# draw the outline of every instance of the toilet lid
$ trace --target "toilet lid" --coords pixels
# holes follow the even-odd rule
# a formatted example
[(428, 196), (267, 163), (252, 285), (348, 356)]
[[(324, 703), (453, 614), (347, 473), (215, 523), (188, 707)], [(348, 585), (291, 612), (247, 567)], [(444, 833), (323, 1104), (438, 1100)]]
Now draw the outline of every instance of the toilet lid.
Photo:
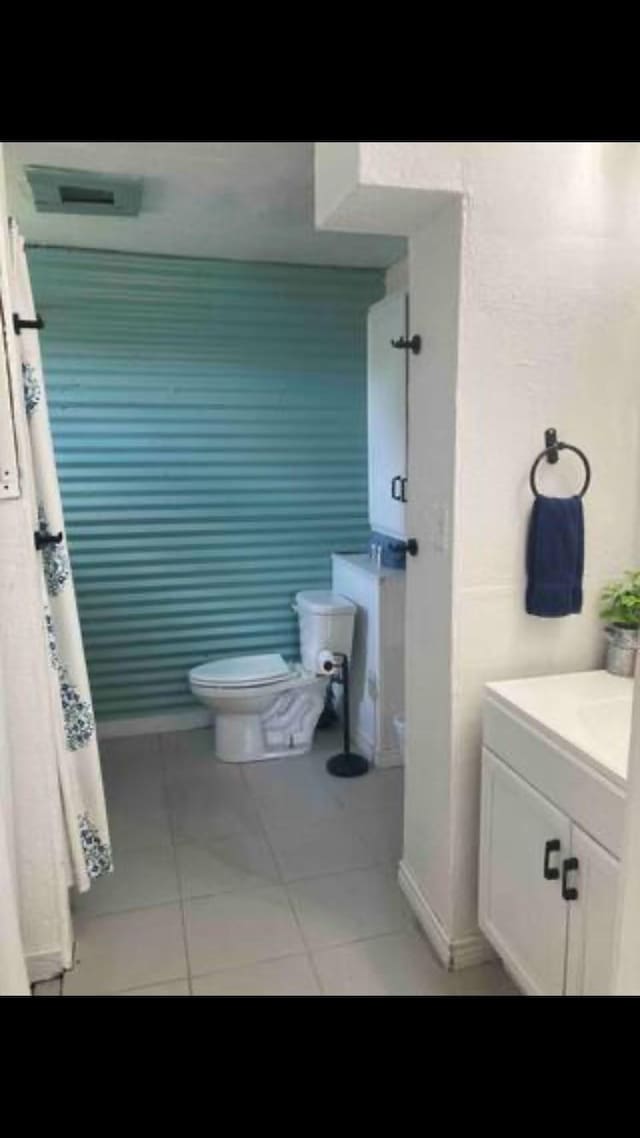
[(290, 673), (289, 666), (280, 654), (235, 657), (222, 659), (195, 667), (189, 673), (191, 681), (202, 686), (229, 687), (239, 687), (270, 683), (286, 678)]

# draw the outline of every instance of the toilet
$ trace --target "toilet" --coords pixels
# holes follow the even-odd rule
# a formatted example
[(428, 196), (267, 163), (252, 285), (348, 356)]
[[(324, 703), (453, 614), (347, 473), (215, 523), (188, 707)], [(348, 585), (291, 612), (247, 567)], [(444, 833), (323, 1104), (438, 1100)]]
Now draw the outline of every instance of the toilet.
[(311, 747), (316, 726), (324, 707), (328, 682), (335, 666), (334, 653), (351, 655), (356, 604), (346, 598), (328, 591), (312, 590), (297, 593), (294, 606), (299, 622), (301, 662), (288, 664), (280, 654), (270, 654), (230, 657), (201, 664), (189, 671), (189, 683), (192, 692), (214, 715), (215, 753), (224, 762), (246, 762), (307, 753)]

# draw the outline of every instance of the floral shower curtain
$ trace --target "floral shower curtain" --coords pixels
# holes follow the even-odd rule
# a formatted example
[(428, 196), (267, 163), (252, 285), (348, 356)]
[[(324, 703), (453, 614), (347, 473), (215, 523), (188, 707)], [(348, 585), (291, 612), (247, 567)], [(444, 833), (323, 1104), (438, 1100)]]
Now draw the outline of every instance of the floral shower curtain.
[[(88, 890), (92, 880), (112, 870), (109, 835), (94, 717), (70, 562), (64, 535), (64, 522), (44, 384), (38, 334), (37, 330), (23, 329), (18, 336), (36, 496), (34, 507), (35, 526), (44, 534), (63, 535), (61, 543), (44, 545), (40, 554), (42, 565), (43, 634), (47, 639), (53, 702), (56, 715), (58, 769), (73, 880), (80, 892)], [(11, 227), (14, 281), (20, 316), (23, 320), (35, 320), (35, 312), (23, 239), (13, 221)]]

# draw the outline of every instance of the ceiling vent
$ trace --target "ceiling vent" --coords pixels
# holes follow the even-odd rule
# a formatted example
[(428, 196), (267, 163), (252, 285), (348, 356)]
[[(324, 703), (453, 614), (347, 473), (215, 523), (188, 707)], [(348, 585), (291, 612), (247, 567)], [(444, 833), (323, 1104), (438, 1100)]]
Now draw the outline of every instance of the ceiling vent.
[(142, 178), (115, 176), (101, 173), (42, 166), (26, 166), (25, 172), (32, 191), (35, 207), (40, 212), (113, 216), (136, 216), (140, 210), (142, 191)]

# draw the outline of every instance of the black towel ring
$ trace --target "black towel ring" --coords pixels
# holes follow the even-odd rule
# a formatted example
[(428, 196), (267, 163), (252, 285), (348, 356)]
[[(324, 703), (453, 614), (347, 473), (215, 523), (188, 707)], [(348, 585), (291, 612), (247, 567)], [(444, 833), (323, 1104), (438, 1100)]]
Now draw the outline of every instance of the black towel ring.
[(535, 483), (535, 475), (540, 462), (551, 453), (561, 450), (570, 450), (579, 456), (583, 463), (585, 468), (585, 480), (581, 490), (578, 495), (581, 499), (586, 493), (591, 481), (591, 470), (589, 462), (583, 451), (572, 445), (557, 441), (552, 445), (546, 447), (536, 458), (531, 469), (530, 476), (530, 485), (533, 495), (536, 497), (540, 496)]

